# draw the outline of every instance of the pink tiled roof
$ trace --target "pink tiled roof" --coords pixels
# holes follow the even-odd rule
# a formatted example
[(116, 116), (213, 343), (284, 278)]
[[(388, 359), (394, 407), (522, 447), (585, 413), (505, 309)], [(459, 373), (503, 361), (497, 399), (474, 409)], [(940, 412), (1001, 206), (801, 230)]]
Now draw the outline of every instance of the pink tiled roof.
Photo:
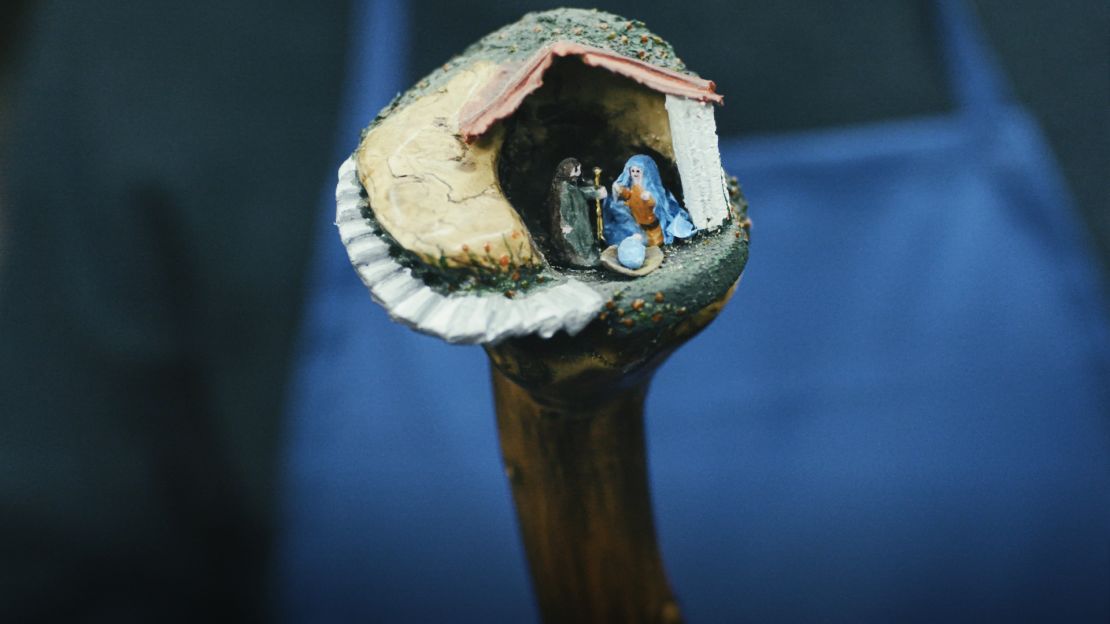
[(543, 84), (543, 75), (552, 65), (556, 57), (577, 56), (587, 66), (602, 68), (635, 81), (658, 92), (718, 104), (723, 104), (723, 96), (715, 92), (715, 84), (711, 81), (659, 67), (647, 62), (627, 57), (608, 50), (567, 41), (557, 41), (539, 50), (522, 63), (509, 66), (493, 78), (482, 90), (478, 96), (464, 106), (460, 112), (460, 131), (465, 141), (470, 142), (483, 134), (497, 121), (508, 117), (518, 108), (525, 98)]

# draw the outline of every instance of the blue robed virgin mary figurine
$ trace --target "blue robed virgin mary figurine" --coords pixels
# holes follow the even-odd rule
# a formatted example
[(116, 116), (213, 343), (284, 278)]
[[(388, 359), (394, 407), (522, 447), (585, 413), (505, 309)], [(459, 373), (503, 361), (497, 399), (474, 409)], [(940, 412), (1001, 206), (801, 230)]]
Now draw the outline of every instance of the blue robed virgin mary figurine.
[(663, 186), (657, 165), (650, 156), (640, 154), (633, 156), (627, 161), (621, 174), (613, 184), (613, 191), (605, 204), (603, 220), (605, 238), (610, 244), (618, 245), (627, 238), (640, 233), (646, 246), (660, 246), (673, 243), (675, 238), (687, 238), (697, 232), (689, 215), (672, 194)]

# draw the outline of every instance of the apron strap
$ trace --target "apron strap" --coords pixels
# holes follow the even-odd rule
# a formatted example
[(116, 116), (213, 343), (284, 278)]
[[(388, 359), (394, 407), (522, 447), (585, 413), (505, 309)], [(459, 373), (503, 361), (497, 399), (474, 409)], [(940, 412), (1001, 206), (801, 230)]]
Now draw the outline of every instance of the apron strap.
[(945, 69), (957, 108), (961, 112), (976, 115), (986, 114), (998, 108), (1011, 104), (1013, 99), (1009, 84), (982, 32), (977, 19), (966, 0), (934, 0), (939, 35)]
[(409, 36), (407, 3), (403, 0), (356, 0), (352, 3), (351, 28), (348, 34), (350, 42), (347, 63), (348, 68), (340, 120), (340, 141), (350, 142), (370, 121), (373, 115), (400, 91), (406, 78)]
[[(409, 34), (407, 6), (405, 0), (353, 0), (350, 7), (346, 68), (338, 114), (333, 161), (337, 166), (356, 149), (360, 131), (367, 126), (375, 114), (400, 91), (406, 78)], [(349, 287), (351, 267), (345, 251), (338, 243), (334, 224), (335, 208), (335, 177), (328, 175), (321, 193), (319, 229), (315, 234), (316, 246), (312, 279), (314, 293)], [(310, 301), (330, 301), (329, 297), (310, 296)]]

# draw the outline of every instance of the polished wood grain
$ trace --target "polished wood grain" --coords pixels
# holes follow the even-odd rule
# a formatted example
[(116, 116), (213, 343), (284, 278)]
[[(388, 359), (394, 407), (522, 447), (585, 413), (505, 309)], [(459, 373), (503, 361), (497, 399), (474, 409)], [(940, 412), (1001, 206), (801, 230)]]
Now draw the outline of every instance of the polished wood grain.
[(505, 470), (510, 481), (541, 614), (545, 622), (681, 622), (680, 611), (667, 581), (656, 542), (645, 454), (643, 408), (647, 378), (606, 398), (566, 396), (563, 402), (542, 401), (493, 367), (493, 381)]

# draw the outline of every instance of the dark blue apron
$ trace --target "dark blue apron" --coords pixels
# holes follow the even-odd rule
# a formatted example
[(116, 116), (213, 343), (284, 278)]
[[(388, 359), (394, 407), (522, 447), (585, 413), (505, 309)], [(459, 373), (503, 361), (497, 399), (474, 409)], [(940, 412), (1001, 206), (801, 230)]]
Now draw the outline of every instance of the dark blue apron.
[[(664, 366), (648, 399), (649, 442), (659, 534), (671, 579), (689, 621), (1110, 621), (1110, 424), (1107, 328), (1093, 263), (1055, 163), (1034, 121), (1010, 98), (962, 3), (940, 1), (938, 14), (957, 107), (953, 114), (788, 136), (722, 141), (723, 162), (743, 183), (754, 219), (752, 258), (735, 298), (715, 323)], [(334, 203), (322, 201), (317, 261), (289, 414), (285, 514), (278, 590), (289, 621), (532, 621), (535, 614), (507, 485), (501, 469), (485, 356), (478, 347), (453, 347), (393, 324), (370, 298), (350, 267), (331, 223)], [(400, 88), (401, 65), (382, 62), (404, 47), (403, 3), (381, 1), (363, 8), (361, 49), (341, 144), (347, 153), (367, 119)]]

